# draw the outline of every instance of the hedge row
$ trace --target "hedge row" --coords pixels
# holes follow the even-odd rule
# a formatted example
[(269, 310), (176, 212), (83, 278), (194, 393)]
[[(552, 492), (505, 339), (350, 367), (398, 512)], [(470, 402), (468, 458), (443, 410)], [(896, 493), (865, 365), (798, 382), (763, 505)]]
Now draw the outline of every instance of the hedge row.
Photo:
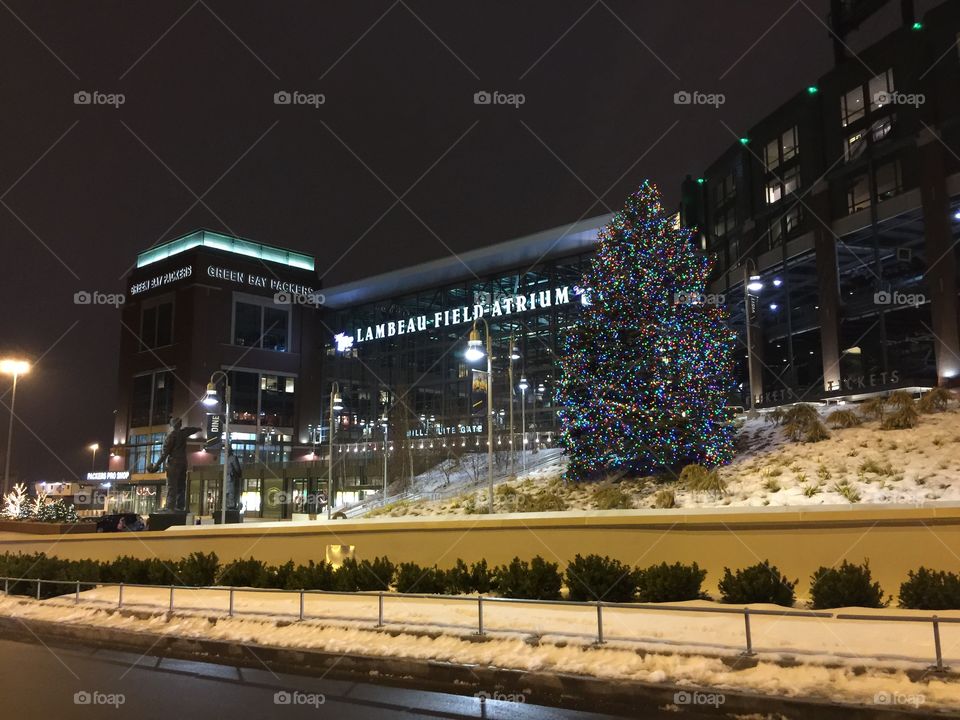
[[(390, 591), (430, 594), (495, 594), (510, 598), (558, 600), (565, 585), (570, 601), (641, 602), (673, 602), (708, 598), (701, 588), (708, 572), (695, 564), (665, 563), (635, 569), (614, 559), (597, 555), (576, 556), (561, 574), (559, 566), (538, 556), (527, 562), (515, 557), (509, 564), (490, 568), (484, 559), (469, 566), (459, 559), (452, 568), (422, 567), (414, 563), (395, 564), (385, 557), (358, 561), (349, 559), (336, 569), (325, 561), (271, 566), (252, 558), (221, 565), (216, 554), (193, 553), (175, 563), (124, 556), (110, 562), (65, 560), (40, 554), (0, 554), (0, 576), (103, 583), (200, 586), (227, 585), (242, 587), (352, 591)], [(868, 563), (859, 566), (845, 561), (837, 568), (820, 567), (811, 577), (811, 599), (813, 608), (860, 607), (883, 607), (889, 603), (878, 583), (873, 581)], [(769, 603), (790, 607), (794, 604), (796, 580), (791, 581), (766, 561), (734, 572), (727, 567), (719, 584), (721, 602), (734, 604)], [(960, 575), (923, 568), (909, 573), (899, 592), (901, 607), (928, 610), (960, 609)], [(37, 596), (36, 582), (10, 581), (9, 593)], [(41, 584), (40, 598), (73, 592), (73, 587)]]

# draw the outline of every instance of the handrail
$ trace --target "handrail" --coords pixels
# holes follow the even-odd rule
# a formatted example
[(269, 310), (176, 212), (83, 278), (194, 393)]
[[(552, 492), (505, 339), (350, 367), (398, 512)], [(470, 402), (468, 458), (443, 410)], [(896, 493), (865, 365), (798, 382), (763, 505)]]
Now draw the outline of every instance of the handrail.
[(228, 594), (228, 616), (233, 617), (235, 613), (234, 597), (237, 592), (252, 593), (296, 594), (299, 598), (298, 619), (305, 620), (305, 596), (311, 595), (353, 596), (378, 599), (377, 629), (385, 626), (384, 611), (384, 598), (438, 600), (477, 603), (477, 635), (486, 636), (484, 621), (484, 603), (555, 605), (569, 607), (595, 608), (597, 617), (597, 645), (605, 644), (603, 628), (603, 608), (661, 612), (691, 612), (741, 615), (744, 619), (745, 647), (740, 656), (754, 656), (750, 618), (756, 616), (823, 618), (838, 620), (895, 622), (931, 622), (934, 636), (935, 664), (929, 668), (936, 672), (946, 672), (943, 663), (939, 627), (939, 623), (960, 623), (960, 617), (875, 615), (839, 613), (788, 608), (778, 609), (755, 609), (748, 607), (701, 607), (685, 605), (592, 601), (543, 600), (523, 598), (431, 594), (427, 593), (403, 593), (379, 590), (353, 591), (306, 589), (259, 588), (232, 586), (151, 585), (135, 583), (0, 577), (4, 584), (4, 596), (10, 596), (10, 584), (37, 583), (36, 599), (40, 600), (42, 584), (73, 586), (75, 603), (79, 603), (81, 587), (118, 587), (117, 607), (122, 608), (124, 589), (139, 588), (166, 590), (169, 594), (168, 611), (174, 612), (176, 591), (195, 590), (224, 592)]

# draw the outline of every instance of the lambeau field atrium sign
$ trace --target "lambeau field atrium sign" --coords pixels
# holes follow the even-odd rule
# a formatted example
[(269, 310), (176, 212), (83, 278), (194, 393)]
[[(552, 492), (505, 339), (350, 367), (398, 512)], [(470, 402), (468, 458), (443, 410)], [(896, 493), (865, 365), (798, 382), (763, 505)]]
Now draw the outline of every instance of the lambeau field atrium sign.
[(342, 332), (335, 335), (338, 350), (345, 350), (353, 345), (368, 341), (415, 333), (473, 322), (481, 318), (496, 318), (571, 303), (571, 294), (577, 294), (578, 289), (571, 290), (569, 285), (549, 290), (503, 296), (486, 303), (467, 305), (412, 317), (356, 328), (352, 334)]

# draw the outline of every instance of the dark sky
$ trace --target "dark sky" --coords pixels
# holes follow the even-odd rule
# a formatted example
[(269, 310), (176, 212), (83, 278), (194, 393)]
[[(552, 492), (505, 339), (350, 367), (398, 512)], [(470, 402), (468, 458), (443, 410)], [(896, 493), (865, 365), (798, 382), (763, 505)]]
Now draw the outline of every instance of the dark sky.
[[(13, 466), (27, 480), (59, 480), (89, 469), (88, 443), (111, 444), (120, 320), (111, 308), (74, 305), (78, 290), (119, 292), (136, 252), (200, 226), (313, 253), (327, 286), (567, 223), (614, 209), (647, 176), (659, 183), (673, 204), (683, 175), (699, 173), (739, 132), (831, 67), (831, 50), (824, 24), (828, 0), (500, 1), (229, 2), (222, 0), (139, 2), (0, 0), (0, 245), (2, 252), (0, 355), (19, 350), (41, 359), (18, 389)], [(675, 106), (673, 94), (680, 89), (726, 94), (721, 108)], [(320, 107), (274, 105), (275, 91), (323, 92), (326, 102)], [(524, 94), (522, 108), (473, 104), (479, 90)], [(74, 92), (123, 93), (121, 107), (74, 104)], [(4, 452), (9, 382), (2, 381), (0, 453)]]

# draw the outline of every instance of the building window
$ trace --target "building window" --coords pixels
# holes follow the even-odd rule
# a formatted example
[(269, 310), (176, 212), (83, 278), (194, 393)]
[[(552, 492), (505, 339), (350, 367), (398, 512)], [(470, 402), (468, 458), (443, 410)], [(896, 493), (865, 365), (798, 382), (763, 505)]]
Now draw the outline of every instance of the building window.
[(902, 192), (902, 182), (899, 161), (894, 161), (878, 167), (876, 173), (876, 180), (878, 201), (883, 201), (894, 197)]
[(765, 146), (764, 153), (764, 164), (766, 172), (771, 172), (779, 166), (780, 161), (779, 140), (772, 140)]
[(896, 120), (896, 116), (892, 114), (874, 121), (871, 125), (871, 141), (875, 143), (887, 137), (891, 132)]
[(784, 238), (788, 239), (795, 234), (800, 227), (802, 219), (802, 208), (798, 205), (796, 205), (775, 220), (771, 221), (769, 228), (769, 246), (771, 249), (777, 246), (782, 242)]
[(864, 106), (863, 87), (859, 86), (851, 90), (841, 97), (841, 113), (842, 125), (845, 127), (858, 120), (865, 115)]
[(714, 226), (714, 236), (718, 238), (726, 236), (729, 232), (733, 230), (736, 224), (735, 215), (735, 210), (731, 208), (724, 212), (717, 215)]
[(735, 197), (736, 191), (733, 174), (729, 173), (715, 185), (714, 195), (715, 205), (718, 206)]
[(283, 352), (289, 351), (289, 313), (287, 309), (252, 302), (236, 301), (234, 308), (234, 344), (246, 347), (254, 347)]
[(870, 198), (869, 179), (868, 175), (865, 174), (855, 177), (848, 189), (847, 196), (848, 213), (852, 214), (869, 206), (870, 204)]
[(166, 424), (172, 412), (172, 404), (174, 384), (173, 371), (162, 370), (135, 376), (133, 382), (130, 409), (130, 427), (145, 427)]
[(773, 204), (780, 201), (785, 196), (795, 192), (801, 185), (800, 169), (797, 165), (786, 170), (781, 178), (775, 177), (767, 181), (766, 190), (766, 200), (767, 204)]
[(873, 78), (869, 81), (868, 86), (871, 113), (891, 103), (891, 96), (895, 89), (893, 81), (893, 73), (892, 69), (888, 69), (884, 73)]
[(173, 343), (173, 302), (165, 302), (142, 309), (140, 334), (141, 350), (163, 347)]
[(866, 148), (866, 131), (862, 130), (847, 137), (844, 143), (844, 160), (848, 162), (861, 156)]
[(773, 171), (783, 163), (785, 163), (797, 156), (799, 152), (798, 135), (797, 127), (793, 126), (781, 134), (781, 136), (767, 143), (764, 149), (764, 160), (765, 170), (769, 172)]

